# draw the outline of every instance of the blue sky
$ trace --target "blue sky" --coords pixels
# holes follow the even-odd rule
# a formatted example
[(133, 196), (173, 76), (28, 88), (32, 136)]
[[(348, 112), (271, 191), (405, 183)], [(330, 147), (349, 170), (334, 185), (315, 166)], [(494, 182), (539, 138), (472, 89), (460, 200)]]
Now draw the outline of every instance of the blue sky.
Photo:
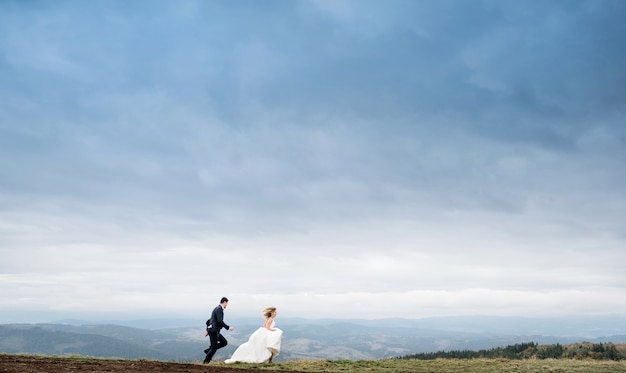
[(286, 316), (355, 318), (420, 317), (469, 314), (546, 316), (626, 313), (626, 23), (626, 3), (620, 0), (566, 1), (265, 1), (2, 1), (0, 9), (0, 321), (44, 321), (56, 317), (99, 314), (182, 315), (203, 318), (223, 294), (229, 297), (232, 315), (257, 315), (262, 308), (274, 304)]

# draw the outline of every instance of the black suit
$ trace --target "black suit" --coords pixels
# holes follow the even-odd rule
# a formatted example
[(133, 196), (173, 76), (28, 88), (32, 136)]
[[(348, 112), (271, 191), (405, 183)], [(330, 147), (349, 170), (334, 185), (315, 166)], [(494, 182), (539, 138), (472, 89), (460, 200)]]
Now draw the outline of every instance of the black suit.
[(223, 306), (219, 305), (213, 309), (212, 313), (207, 325), (207, 329), (208, 335), (210, 339), (210, 346), (206, 351), (206, 356), (203, 363), (209, 363), (212, 359), (217, 350), (226, 346), (228, 342), (220, 333), (222, 328), (230, 329), (230, 326), (226, 324), (223, 320), (224, 316), (223, 311), (224, 311)]

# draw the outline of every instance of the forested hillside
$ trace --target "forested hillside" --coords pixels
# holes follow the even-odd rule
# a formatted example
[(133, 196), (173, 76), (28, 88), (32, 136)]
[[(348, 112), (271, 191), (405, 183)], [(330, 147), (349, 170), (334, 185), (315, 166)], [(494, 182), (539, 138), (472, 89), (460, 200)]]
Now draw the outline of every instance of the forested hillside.
[(401, 359), (411, 359), (430, 360), (440, 358), (458, 358), (462, 359), (481, 358), (496, 358), (519, 359), (535, 358), (542, 359), (559, 359), (563, 358), (572, 359), (618, 360), (626, 360), (626, 344), (617, 345), (612, 343), (595, 343), (585, 342), (566, 345), (557, 344), (539, 345), (534, 342), (530, 342), (489, 349), (485, 349), (476, 351), (468, 350), (456, 350), (414, 354), (401, 357)]
[(0, 325), (0, 352), (11, 353), (21, 353), (55, 355), (74, 355), (104, 357), (164, 359), (168, 360), (175, 356), (120, 339), (101, 335), (74, 333), (48, 329), (41, 327), (8, 327)]

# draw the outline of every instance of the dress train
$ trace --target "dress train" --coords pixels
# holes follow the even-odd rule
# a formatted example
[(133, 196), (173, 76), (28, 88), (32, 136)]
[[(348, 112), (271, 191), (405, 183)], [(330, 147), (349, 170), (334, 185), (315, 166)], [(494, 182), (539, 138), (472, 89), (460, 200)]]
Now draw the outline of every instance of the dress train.
[(230, 358), (224, 361), (228, 364), (237, 362), (258, 363), (267, 362), (270, 358), (274, 358), (279, 355), (280, 351), (282, 337), (283, 331), (275, 327), (273, 322), (271, 326), (275, 331), (268, 330), (264, 327), (259, 328), (249, 337), (248, 341), (240, 345)]

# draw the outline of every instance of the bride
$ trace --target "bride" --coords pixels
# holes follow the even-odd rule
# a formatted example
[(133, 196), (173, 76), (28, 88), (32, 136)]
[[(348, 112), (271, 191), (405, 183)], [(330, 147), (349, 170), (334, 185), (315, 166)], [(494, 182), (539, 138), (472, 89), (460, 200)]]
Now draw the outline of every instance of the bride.
[(276, 307), (269, 307), (262, 311), (266, 320), (264, 325), (256, 330), (249, 338), (247, 342), (241, 344), (233, 354), (230, 359), (225, 360), (226, 364), (238, 362), (257, 363), (267, 362), (271, 363), (273, 358), (279, 354), (280, 350), (282, 335), (282, 330), (275, 328), (275, 324), (274, 320), (277, 314)]

